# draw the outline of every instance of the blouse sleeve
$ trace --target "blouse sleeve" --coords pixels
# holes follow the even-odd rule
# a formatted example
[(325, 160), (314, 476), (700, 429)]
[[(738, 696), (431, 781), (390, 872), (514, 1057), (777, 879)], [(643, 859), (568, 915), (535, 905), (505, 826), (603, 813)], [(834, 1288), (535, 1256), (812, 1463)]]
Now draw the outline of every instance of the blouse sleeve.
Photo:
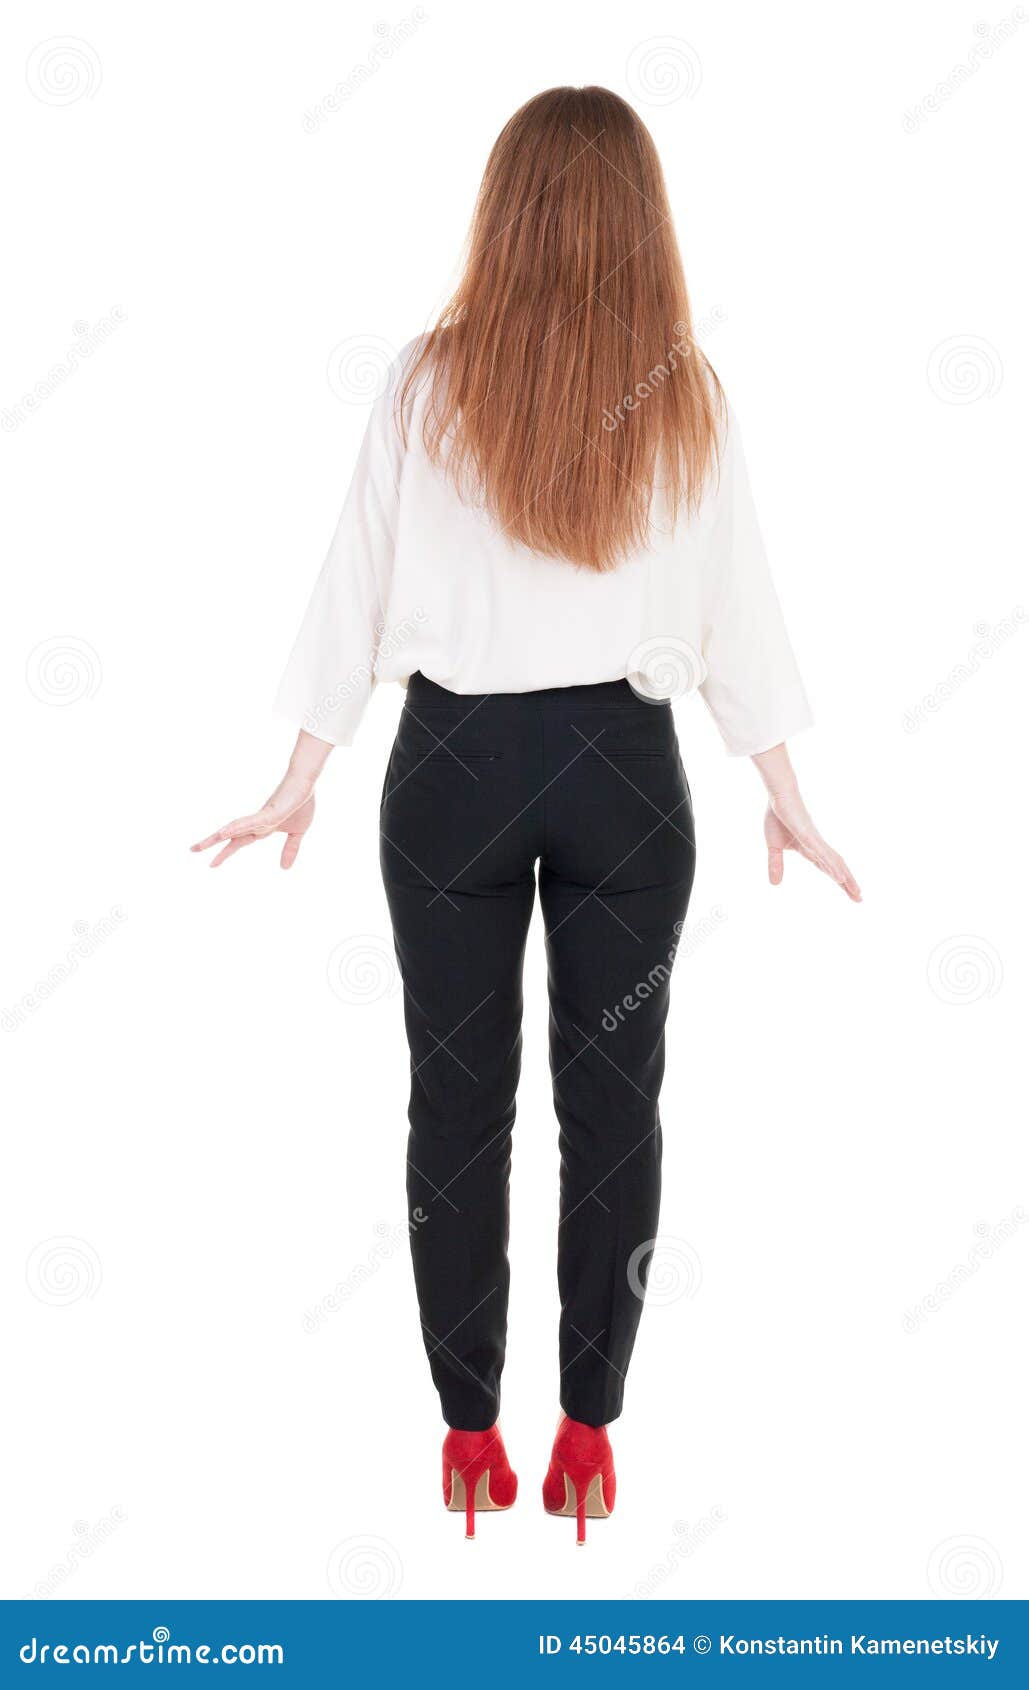
[(730, 409), (725, 446), (720, 466), (709, 560), (710, 578), (703, 653), (707, 673), (700, 690), (731, 755), (759, 754), (811, 725), (812, 717), (767, 563), (751, 492), (736, 419)]
[(274, 707), (318, 738), (336, 745), (350, 745), (375, 685), (375, 664), (393, 567), (403, 447), (394, 413), (396, 371), (385, 393), (375, 402), (343, 509), (279, 688)]

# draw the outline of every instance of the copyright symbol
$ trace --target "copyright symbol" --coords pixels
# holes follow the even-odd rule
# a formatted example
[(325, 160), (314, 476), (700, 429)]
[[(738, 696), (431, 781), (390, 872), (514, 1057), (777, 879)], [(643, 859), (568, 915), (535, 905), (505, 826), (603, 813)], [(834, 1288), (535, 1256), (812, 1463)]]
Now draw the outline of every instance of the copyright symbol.
[(698, 1654), (702, 1655), (708, 1653), (712, 1646), (711, 1640), (709, 1636), (702, 1634), (695, 1637), (693, 1644), (694, 1651)]

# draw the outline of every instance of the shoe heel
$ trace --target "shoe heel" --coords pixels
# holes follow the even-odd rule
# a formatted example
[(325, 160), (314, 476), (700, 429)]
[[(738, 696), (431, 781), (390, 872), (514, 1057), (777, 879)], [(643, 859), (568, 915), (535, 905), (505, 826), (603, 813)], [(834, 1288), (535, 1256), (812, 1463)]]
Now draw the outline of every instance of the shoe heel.
[(450, 1499), (447, 1505), (449, 1511), (458, 1512), (464, 1510), (466, 1539), (475, 1539), (475, 1515), (481, 1480), (485, 1478), (486, 1482), (482, 1496), (482, 1507), (489, 1507), (489, 1467), (473, 1471), (469, 1466), (461, 1470), (450, 1468)]
[(495, 1429), (479, 1434), (450, 1431), (444, 1445), (443, 1460), (443, 1501), (449, 1512), (465, 1512), (465, 1539), (475, 1540), (475, 1515), (477, 1511), (499, 1511), (508, 1509), (516, 1499), (517, 1479), (510, 1467), (499, 1432)]
[[(465, 1535), (466, 1539), (475, 1539), (475, 1508), (479, 1477), (478, 1473), (470, 1474), (466, 1472), (464, 1476), (465, 1482), (465, 1520), (466, 1528)], [(485, 1468), (487, 1490), (489, 1469)]]
[(566, 1489), (566, 1503), (563, 1512), (569, 1514), (574, 1512), (576, 1520), (576, 1546), (585, 1546), (586, 1538), (586, 1521), (588, 1512), (598, 1514), (602, 1511), (596, 1505), (597, 1498), (601, 1496), (601, 1474), (579, 1472), (575, 1477), (566, 1467), (563, 1471)]
[(576, 1546), (585, 1546), (587, 1517), (607, 1518), (613, 1510), (615, 1498), (615, 1476), (609, 1441), (605, 1429), (572, 1422), (566, 1418), (559, 1429), (543, 1489), (544, 1508), (551, 1514), (576, 1517)]

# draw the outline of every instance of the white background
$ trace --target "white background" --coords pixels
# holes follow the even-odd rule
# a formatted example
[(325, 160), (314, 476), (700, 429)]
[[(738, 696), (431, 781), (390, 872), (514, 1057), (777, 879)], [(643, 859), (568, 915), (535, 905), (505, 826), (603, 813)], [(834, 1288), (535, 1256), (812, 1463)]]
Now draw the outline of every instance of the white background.
[[(6, 844), (1, 1049), (8, 1077), (2, 1238), (9, 1479), (2, 1547), (5, 1595), (256, 1597), (1025, 1595), (1025, 1493), (1019, 1487), (1029, 1189), (1025, 1157), (1025, 551), (1026, 288), (1023, 205), (1029, 17), (977, 59), (1009, 10), (950, 4), (542, 4), (501, 8), (440, 0), (334, 113), (320, 106), (411, 12), (329, 4), (147, 7), (78, 1), (5, 7), (2, 97), (6, 298), (0, 392), (8, 608), (3, 618)], [(269, 702), (335, 521), (365, 420), (368, 369), (424, 326), (451, 287), (486, 150), (511, 110), (537, 90), (566, 81), (604, 83), (635, 101), (662, 153), (697, 317), (718, 319), (705, 344), (740, 414), (770, 555), (819, 723), (794, 749), (809, 805), (864, 884), (862, 908), (794, 860), (778, 892), (765, 884), (759, 785), (749, 765), (728, 760), (700, 704), (677, 711), (697, 817), (700, 861), (690, 916), (710, 929), (676, 971), (666, 1080), (663, 1242), (615, 1442), (620, 1502), (578, 1555), (571, 1522), (544, 1518), (538, 1495), (556, 1417), (556, 1128), (549, 1100), (543, 955), (537, 919), (527, 960), (526, 1049), (515, 1149), (512, 1312), (503, 1424), (523, 1489), (514, 1513), (482, 1518), (474, 1547), (438, 1499), (441, 1425), (422, 1352), (402, 1222), (407, 1060), (377, 860), (376, 805), (401, 690), (379, 691), (355, 747), (329, 762), (316, 827), (288, 877), (263, 846), (212, 875), (187, 844), (267, 796), (293, 740)], [(115, 328), (49, 392), (50, 372), (106, 318)], [(59, 979), (80, 924), (108, 935)], [(38, 45), (71, 35), (66, 75)]]

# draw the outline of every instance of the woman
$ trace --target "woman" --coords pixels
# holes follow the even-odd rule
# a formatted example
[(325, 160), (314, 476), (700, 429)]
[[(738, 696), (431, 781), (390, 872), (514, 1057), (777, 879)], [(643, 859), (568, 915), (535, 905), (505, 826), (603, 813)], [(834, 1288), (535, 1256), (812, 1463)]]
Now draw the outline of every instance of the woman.
[(668, 697), (697, 684), (733, 755), (750, 755), (769, 793), (765, 825), (770, 881), (780, 883), (784, 851), (795, 849), (859, 900), (852, 874), (816, 831), (801, 799), (784, 742), (811, 720), (757, 530), (736, 424), (691, 333), (689, 304), (659, 163), (650, 136), (628, 105), (603, 88), (556, 88), (529, 101), (502, 130), (485, 170), (462, 282), (435, 329), (402, 352), (388, 390), (375, 404), (349, 495), (281, 687), (279, 705), (302, 725), (286, 774), (266, 804), (193, 847), (221, 846), (212, 867), (275, 830), (286, 834), (280, 863), (290, 868), (314, 813), (314, 786), (334, 744), (349, 745), (376, 680), (406, 681), (407, 694), (381, 797), (381, 861), (403, 982), (411, 1067), (408, 1202), (424, 1219), (410, 1229), (423, 1335), (445, 1420), (444, 1497), (474, 1535), (475, 1509), (509, 1507), (517, 1489), (496, 1422), (506, 1336), (508, 1173), (520, 1054), (522, 956), (539, 873), (549, 969), (551, 1062), (561, 1150), (560, 1293), (561, 1418), (543, 1494), (547, 1511), (585, 1517), (610, 1513), (616, 1480), (606, 1426), (618, 1416), (658, 1219), (661, 1132), (658, 1107), (670, 973), (695, 871), (692, 814)]

